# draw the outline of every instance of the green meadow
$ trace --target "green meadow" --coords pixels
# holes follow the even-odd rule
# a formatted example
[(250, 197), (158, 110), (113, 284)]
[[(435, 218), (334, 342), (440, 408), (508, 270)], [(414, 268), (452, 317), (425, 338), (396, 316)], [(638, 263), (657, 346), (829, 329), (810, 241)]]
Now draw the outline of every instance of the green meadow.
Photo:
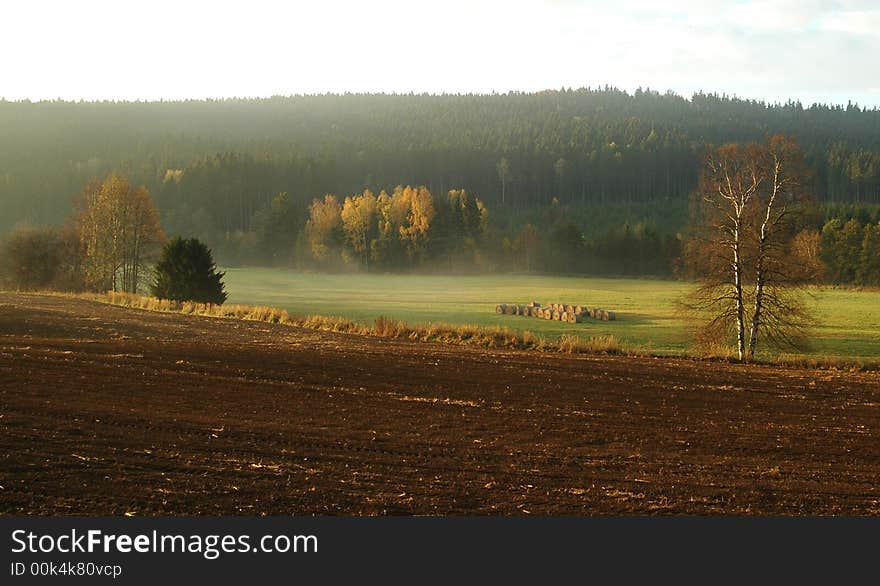
[[(624, 343), (653, 353), (678, 354), (689, 352), (691, 335), (676, 303), (693, 287), (689, 283), (662, 280), (510, 275), (474, 276), (435, 276), (303, 273), (277, 269), (239, 268), (227, 270), (225, 281), (230, 303), (275, 306), (300, 315), (315, 314), (340, 316), (366, 323), (383, 316), (411, 323), (437, 322), (505, 327), (553, 338), (565, 333), (585, 336), (614, 335)], [(817, 319), (811, 355), (875, 361), (880, 357), (880, 292), (845, 289), (819, 288), (811, 292), (809, 303)], [(493, 313), (496, 303), (526, 303), (530, 301), (573, 303), (618, 311), (618, 322), (588, 320), (580, 325)]]

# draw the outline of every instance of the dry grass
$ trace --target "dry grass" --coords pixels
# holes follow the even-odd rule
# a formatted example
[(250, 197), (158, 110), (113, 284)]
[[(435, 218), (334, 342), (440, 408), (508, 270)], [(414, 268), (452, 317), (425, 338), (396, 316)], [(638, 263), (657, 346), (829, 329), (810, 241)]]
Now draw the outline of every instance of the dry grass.
[(562, 335), (558, 343), (558, 347), (559, 351), (569, 353), (606, 354), (629, 354), (625, 350), (620, 342), (616, 337), (611, 335), (597, 336), (585, 338), (575, 335)]
[(880, 370), (880, 362), (859, 360), (858, 359), (829, 356), (815, 356), (802, 354), (784, 353), (776, 357), (770, 364), (788, 366), (797, 368), (812, 369), (820, 369), (824, 370), (828, 369), (850, 371), (875, 371)]
[(365, 325), (341, 317), (316, 315), (302, 316), (291, 316), (286, 310), (265, 306), (229, 305), (219, 305), (190, 302), (179, 302), (120, 292), (109, 292), (105, 294), (82, 294), (77, 297), (134, 309), (256, 321), (292, 325), (311, 329), (373, 336), (387, 338), (476, 346), (484, 348), (506, 348), (554, 352), (600, 354), (637, 354), (633, 349), (624, 349), (619, 340), (613, 336), (601, 336), (588, 338), (566, 335), (557, 342), (536, 335), (529, 331), (517, 332), (504, 327), (487, 327), (441, 323), (409, 324), (383, 316), (377, 317), (372, 325)]

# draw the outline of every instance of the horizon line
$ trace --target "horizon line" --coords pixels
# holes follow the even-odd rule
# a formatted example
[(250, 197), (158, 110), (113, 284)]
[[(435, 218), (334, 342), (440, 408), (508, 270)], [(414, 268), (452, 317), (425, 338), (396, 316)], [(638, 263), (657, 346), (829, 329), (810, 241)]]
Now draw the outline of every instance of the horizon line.
[(880, 110), (879, 105), (867, 106), (849, 98), (846, 103), (839, 101), (806, 101), (799, 98), (789, 98), (784, 101), (767, 98), (750, 98), (732, 92), (697, 90), (690, 93), (690, 97), (670, 89), (662, 91), (640, 86), (632, 91), (612, 85), (592, 86), (550, 88), (535, 90), (513, 90), (484, 92), (474, 91), (467, 92), (453, 91), (446, 92), (414, 91), (405, 92), (391, 91), (367, 91), (279, 93), (268, 95), (239, 95), (184, 97), (136, 98), (88, 98), (38, 97), (9, 98), (0, 95), (0, 103), (13, 104), (137, 104), (141, 105), (198, 102), (263, 101), (304, 98), (327, 97), (496, 97), (576, 92), (591, 92), (595, 93), (616, 92), (634, 98), (640, 94), (648, 94), (660, 97), (674, 97), (692, 103), (697, 96), (749, 103), (771, 107), (781, 107), (789, 105), (799, 105), (806, 110), (813, 107), (844, 108), (854, 107), (867, 112)]

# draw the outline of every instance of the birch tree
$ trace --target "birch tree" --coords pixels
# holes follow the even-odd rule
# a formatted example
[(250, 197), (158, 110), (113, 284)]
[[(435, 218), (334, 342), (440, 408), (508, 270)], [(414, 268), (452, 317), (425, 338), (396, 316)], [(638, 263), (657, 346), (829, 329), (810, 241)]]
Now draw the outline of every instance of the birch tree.
[(94, 181), (87, 184), (77, 205), (79, 211), (76, 222), (81, 248), (84, 256), (82, 265), (85, 284), (90, 289), (136, 292), (145, 281), (149, 266), (154, 262), (165, 238), (159, 219), (159, 214), (148, 191), (143, 187), (133, 188), (126, 177), (112, 175), (100, 182)]
[(365, 190), (362, 194), (346, 197), (341, 210), (341, 218), (346, 240), (355, 257), (360, 259), (368, 271), (370, 266), (370, 255), (372, 242), (377, 236), (379, 225), (376, 217), (377, 209), (377, 199), (370, 190)]
[(808, 202), (804, 186), (805, 169), (800, 151), (792, 139), (775, 135), (764, 144), (729, 144), (707, 152), (694, 200), (694, 236), (688, 246), (688, 259), (700, 283), (686, 304), (702, 317), (698, 338), (716, 343), (732, 333), (736, 341), (736, 355), (741, 360), (754, 360), (761, 335), (774, 346), (799, 347), (804, 341), (804, 333), (809, 320), (801, 298), (802, 286), (816, 278), (815, 264), (798, 258), (806, 249), (795, 242), (797, 218)]

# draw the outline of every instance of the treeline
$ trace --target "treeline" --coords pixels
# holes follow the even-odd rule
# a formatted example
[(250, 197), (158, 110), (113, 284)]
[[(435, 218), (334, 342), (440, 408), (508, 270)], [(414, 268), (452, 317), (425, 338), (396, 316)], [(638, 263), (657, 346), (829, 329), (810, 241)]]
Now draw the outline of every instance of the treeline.
[(462, 189), (452, 189), (440, 197), (425, 186), (398, 186), (389, 193), (383, 190), (377, 195), (368, 190), (342, 198), (332, 194), (314, 200), (303, 210), (284, 191), (273, 198), (268, 208), (255, 216), (251, 231), (240, 233), (237, 261), (243, 264), (260, 264), (332, 271), (356, 270), (371, 271), (489, 272), (508, 271), (544, 273), (634, 275), (638, 274), (673, 275), (681, 252), (681, 238), (676, 235), (662, 236), (648, 224), (627, 225), (587, 238), (578, 224), (570, 219), (570, 209), (555, 201), (537, 220), (513, 231), (502, 230), (492, 221), (488, 207), (479, 199)]
[[(771, 132), (795, 136), (812, 170), (811, 188), (820, 201), (880, 203), (880, 112), (852, 106), (771, 104), (700, 93), (687, 100), (674, 94), (606, 88), (489, 95), (323, 95), (264, 99), (138, 103), (0, 102), (0, 232), (22, 221), (37, 225), (61, 222), (69, 212), (69, 200), (89, 178), (115, 172), (126, 174), (135, 185), (145, 185), (155, 198), (168, 233), (190, 233), (191, 226), (218, 251), (252, 230), (280, 191), (301, 208), (327, 193), (361, 193), (364, 188), (392, 190), (399, 182), (426, 186), (435, 194), (464, 185), (492, 208), (499, 227), (516, 232), (555, 200), (572, 210), (572, 217), (603, 216), (606, 209), (628, 203), (660, 215), (665, 208), (686, 210), (687, 194), (695, 187), (699, 164), (705, 145), (759, 140)], [(588, 238), (644, 220), (658, 227), (666, 222), (658, 218), (633, 216), (589, 230)], [(678, 227), (685, 225), (686, 215), (681, 212)], [(663, 227), (664, 237), (677, 229)]]
[(856, 216), (845, 221), (839, 217), (829, 221), (823, 226), (819, 240), (820, 246), (820, 256), (825, 268), (825, 280), (830, 283), (851, 284), (867, 286), (880, 286), (880, 221), (866, 222)]
[[(584, 230), (584, 209), (552, 201), (545, 209), (522, 215), (527, 222), (518, 229), (496, 222), (487, 204), (464, 189), (454, 189), (438, 196), (425, 186), (397, 186), (389, 193), (383, 190), (376, 195), (368, 189), (345, 197), (328, 194), (302, 206), (286, 192), (277, 193), (265, 208), (254, 213), (248, 231), (237, 231), (224, 242), (227, 262), (325, 271), (422, 272), (520, 272), (546, 274), (693, 276), (681, 258), (689, 233), (662, 233), (650, 222), (620, 222), (604, 230)], [(27, 289), (136, 291), (152, 279), (152, 264), (165, 237), (151, 194), (143, 187), (135, 188), (126, 177), (111, 175), (102, 181), (92, 180), (75, 199), (75, 211), (62, 227), (51, 228), (17, 228), (4, 239), (0, 267), (7, 285)], [(794, 228), (802, 233), (803, 256), (816, 260), (826, 283), (880, 286), (880, 206), (824, 205), (808, 208)]]

